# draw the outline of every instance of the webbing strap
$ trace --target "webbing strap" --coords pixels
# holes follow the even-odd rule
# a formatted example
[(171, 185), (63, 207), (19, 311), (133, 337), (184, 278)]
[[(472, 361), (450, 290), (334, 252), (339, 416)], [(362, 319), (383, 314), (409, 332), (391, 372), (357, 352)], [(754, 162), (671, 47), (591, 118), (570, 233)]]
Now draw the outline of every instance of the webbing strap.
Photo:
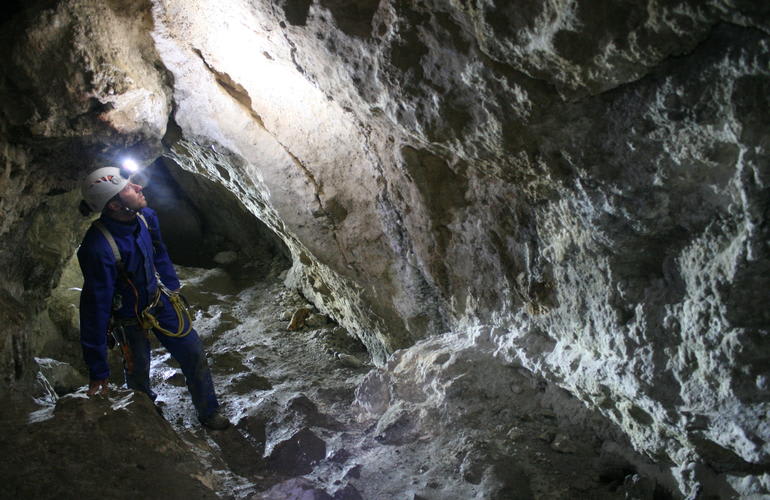
[(149, 231), (149, 226), (143, 214), (142, 214), (138, 212), (135, 214), (141, 219), (145, 226)]
[[(107, 241), (112, 251), (116, 264), (120, 267), (122, 260), (120, 253), (115, 240), (111, 233), (104, 225), (101, 220), (96, 219), (93, 224), (103, 235)], [(148, 224), (145, 218), (142, 213), (137, 213), (137, 215), (148, 229), (149, 230)]]
[(100, 220), (97, 220), (92, 223), (103, 235), (107, 241), (112, 251), (115, 260), (119, 267), (122, 260), (120, 253), (114, 238), (111, 233), (104, 225)]

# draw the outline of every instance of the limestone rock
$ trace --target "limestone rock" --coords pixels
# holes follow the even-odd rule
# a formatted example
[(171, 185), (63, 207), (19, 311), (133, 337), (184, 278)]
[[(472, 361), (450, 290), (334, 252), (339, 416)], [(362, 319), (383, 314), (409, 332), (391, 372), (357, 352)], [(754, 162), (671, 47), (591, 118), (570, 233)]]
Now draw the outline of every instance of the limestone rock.
[(363, 498), (359, 492), (354, 486), (348, 484), (343, 487), (337, 489), (334, 493), (332, 499), (335, 500), (363, 500)]
[(417, 438), (419, 434), (419, 430), (415, 421), (415, 417), (412, 412), (398, 407), (394, 407), (385, 413), (380, 419), (375, 430), (375, 439), (380, 443), (392, 445), (402, 445)]
[[(4, 477), (5, 491), (21, 498), (87, 497), (125, 498), (161, 496), (216, 499), (211, 477), (192, 451), (156, 412), (151, 401), (145, 395), (121, 390), (113, 390), (108, 398), (96, 397), (89, 398), (83, 393), (70, 394), (59, 399), (47, 418), (30, 425), (21, 432), (4, 432), (0, 437), (2, 449), (15, 451), (6, 456), (0, 465), (0, 477)], [(52, 453), (58, 458), (54, 468), (48, 461)]]
[(308, 428), (303, 428), (289, 438), (278, 443), (274, 447), (269, 457), (269, 465), (277, 471), (285, 474), (302, 475), (311, 472), (315, 463), (326, 456), (326, 443)]
[(88, 379), (76, 370), (71, 365), (49, 358), (34, 358), (47, 382), (51, 384), (56, 393), (60, 396), (73, 392), (88, 384)]
[(245, 394), (254, 390), (268, 390), (272, 389), (272, 386), (267, 378), (261, 376), (255, 373), (250, 373), (234, 378), (231, 382), (231, 389), (237, 394)]
[(252, 500), (332, 500), (331, 496), (323, 490), (318, 488), (312, 482), (302, 479), (291, 479), (273, 487), (266, 492), (255, 496)]
[(570, 438), (564, 434), (557, 434), (553, 439), (551, 443), (550, 442), (552, 449), (561, 453), (575, 453), (576, 449), (575, 444), (571, 442)]
[(264, 434), (258, 434), (260, 428), (252, 426), (245, 426), (256, 433), (244, 436), (241, 430), (233, 427), (208, 434), (210, 438), (215, 441), (222, 452), (222, 456), (229, 469), (241, 476), (249, 478), (254, 478), (263, 472), (265, 464), (261, 452), (263, 448), (259, 445), (264, 443)]
[(322, 327), (328, 324), (328, 319), (325, 315), (321, 314), (310, 314), (305, 321), (305, 323), (308, 327), (315, 328)]
[(165, 382), (175, 386), (182, 387), (186, 386), (186, 380), (183, 374), (179, 371), (175, 371), (164, 379)]
[[(626, 449), (627, 457), (601, 453), (596, 435), (623, 440), (616, 429), (563, 390), (541, 383), (522, 368), (514, 368), (494, 358), (496, 344), (482, 331), (476, 336), (446, 335), (420, 342), (410, 349), (397, 352), (383, 371), (371, 371), (356, 390), (356, 404), (361, 410), (362, 421), (371, 422), (368, 432), (372, 443), (380, 443), (396, 450), (390, 458), (378, 448), (377, 467), (388, 469), (382, 463), (386, 456), (394, 464), (413, 464), (419, 448), (429, 456), (447, 456), (444, 451), (451, 450), (452, 460), (431, 462), (430, 478), (444, 478), (438, 483), (426, 481), (427, 492), (460, 497), (482, 492), (483, 498), (568, 498), (612, 496), (628, 472), (639, 470), (640, 477), (646, 477), (653, 469), (647, 459)], [(612, 486), (600, 480), (607, 470), (613, 468), (624, 471)], [(541, 439), (541, 435), (554, 436), (557, 447)], [(502, 439), (507, 429), (510, 439)], [(424, 498), (431, 496), (417, 489)], [(364, 464), (364, 473), (372, 464)], [(421, 467), (419, 473), (428, 473)]]
[(299, 308), (292, 314), (290, 322), (287, 328), (290, 331), (295, 331), (300, 329), (304, 327), (307, 319), (312, 313), (312, 309), (308, 308)]
[(368, 373), (366, 377), (356, 390), (356, 403), (367, 416), (374, 416), (378, 417), (384, 413), (390, 405), (393, 398), (392, 391), (392, 378), (385, 372), (375, 369)]
[(321, 427), (331, 429), (340, 429), (342, 425), (331, 417), (320, 412), (316, 404), (303, 394), (301, 394), (287, 401), (286, 408), (289, 412), (293, 413), (294, 421), (308, 427)]
[[(0, 184), (0, 267), (6, 271), (0, 282), (0, 370), (3, 391), (32, 385), (33, 361), (66, 315), (47, 316), (45, 302), (86, 225), (70, 209), (77, 203), (76, 179), (87, 170), (130, 151), (147, 165), (162, 155), (185, 185), (218, 211), (225, 191), (238, 198), (216, 217), (235, 228), (227, 212), (255, 215), (281, 239), (293, 265), (285, 279), (323, 314), (360, 339), (377, 365), (402, 373), (377, 372), (359, 389), (359, 406), (368, 418), (382, 418), (390, 402), (408, 402), (407, 418), (419, 429), (444, 408), (509, 398), (541, 397), (538, 385), (562, 387), (623, 431), (637, 449), (667, 464), (681, 494), (768, 495), (765, 469), (770, 461), (767, 369), (770, 261), (768, 207), (769, 13), (767, 2), (722, 0), (562, 2), (358, 2), (355, 9), (332, 0), (289, 2), (129, 1), (61, 0), (43, 8), (34, 3), (3, 25), (9, 41), (0, 51), (8, 65), (1, 78), (0, 148), (6, 166)], [(423, 351), (439, 335), (448, 336), (440, 358)], [(511, 373), (489, 363), (491, 352)]]
[(337, 352), (334, 355), (338, 360), (341, 365), (346, 367), (355, 369), (363, 367), (363, 363), (356, 357), (346, 353), (341, 353)]
[(230, 264), (234, 262), (238, 259), (238, 254), (233, 251), (224, 251), (215, 255), (213, 259), (215, 263), (222, 265), (226, 265)]
[(211, 368), (214, 372), (227, 373), (236, 373), (247, 372), (248, 368), (243, 363), (243, 356), (240, 352), (234, 351), (225, 351), (223, 352), (218, 352), (213, 354), (213, 363), (211, 364)]
[(623, 487), (626, 497), (630, 500), (651, 500), (655, 498), (656, 490), (656, 486), (655, 482), (648, 478), (642, 478), (638, 475), (634, 474), (627, 477), (624, 482)]

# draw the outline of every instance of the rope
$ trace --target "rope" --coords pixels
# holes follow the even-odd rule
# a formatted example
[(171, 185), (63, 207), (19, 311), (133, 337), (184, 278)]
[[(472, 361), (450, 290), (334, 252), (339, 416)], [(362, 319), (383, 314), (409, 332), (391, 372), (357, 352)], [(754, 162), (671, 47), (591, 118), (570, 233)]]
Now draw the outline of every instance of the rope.
[[(169, 291), (163, 286), (159, 285), (159, 290), (151, 304), (142, 311), (140, 320), (143, 328), (148, 329), (152, 328), (167, 336), (177, 338), (186, 337), (192, 330), (192, 319), (186, 299), (178, 293), (173, 293)], [(161, 293), (165, 294), (168, 298), (177, 316), (178, 328), (175, 333), (162, 327), (155, 316), (150, 311), (159, 303)], [(188, 325), (185, 330), (185, 319)]]

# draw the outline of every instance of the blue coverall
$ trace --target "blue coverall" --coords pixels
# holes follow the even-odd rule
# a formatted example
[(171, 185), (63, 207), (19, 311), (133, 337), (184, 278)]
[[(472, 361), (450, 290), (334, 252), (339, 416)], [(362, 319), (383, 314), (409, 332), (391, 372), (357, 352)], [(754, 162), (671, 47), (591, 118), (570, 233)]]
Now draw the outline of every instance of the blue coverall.
[[(107, 331), (111, 314), (123, 323), (134, 360), (133, 373), (124, 371), (127, 387), (147, 393), (153, 400), (157, 397), (150, 386), (150, 344), (144, 332), (135, 320), (137, 311), (141, 312), (155, 296), (158, 286), (155, 274), (156, 269), (165, 287), (171, 290), (179, 289), (180, 283), (162, 240), (156, 213), (149, 207), (141, 210), (150, 229), (137, 217), (132, 222), (122, 222), (103, 215), (100, 220), (112, 235), (118, 247), (126, 274), (120, 274), (111, 248), (103, 233), (93, 225), (87, 232), (77, 254), (84, 279), (80, 303), (81, 344), (91, 380), (103, 380), (109, 378), (109, 367), (107, 361)], [(153, 330), (159, 341), (180, 364), (199, 418), (204, 419), (212, 414), (219, 406), (214, 390), (211, 375), (198, 333), (193, 329), (186, 336), (176, 338)], [(161, 293), (161, 303), (152, 311), (162, 328), (173, 332), (178, 331), (178, 319), (167, 297)], [(113, 302), (116, 297), (120, 307), (113, 313)], [(185, 319), (185, 330), (189, 325)]]

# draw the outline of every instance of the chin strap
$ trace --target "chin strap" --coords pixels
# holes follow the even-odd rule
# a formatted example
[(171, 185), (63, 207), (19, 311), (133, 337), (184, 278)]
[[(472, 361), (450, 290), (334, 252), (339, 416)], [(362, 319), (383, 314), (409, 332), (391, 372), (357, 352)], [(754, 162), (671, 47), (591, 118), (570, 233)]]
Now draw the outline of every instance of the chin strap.
[(128, 213), (134, 215), (141, 215), (140, 212), (141, 209), (133, 209), (125, 205), (126, 204), (119, 197), (113, 200), (120, 204), (120, 209), (113, 209), (108, 207), (108, 211), (109, 210), (116, 213)]
[(128, 214), (141, 215), (140, 210), (142, 209), (133, 209), (129, 207), (124, 203), (122, 199), (118, 198), (118, 202), (120, 203), (121, 207), (120, 211), (130, 213)]

